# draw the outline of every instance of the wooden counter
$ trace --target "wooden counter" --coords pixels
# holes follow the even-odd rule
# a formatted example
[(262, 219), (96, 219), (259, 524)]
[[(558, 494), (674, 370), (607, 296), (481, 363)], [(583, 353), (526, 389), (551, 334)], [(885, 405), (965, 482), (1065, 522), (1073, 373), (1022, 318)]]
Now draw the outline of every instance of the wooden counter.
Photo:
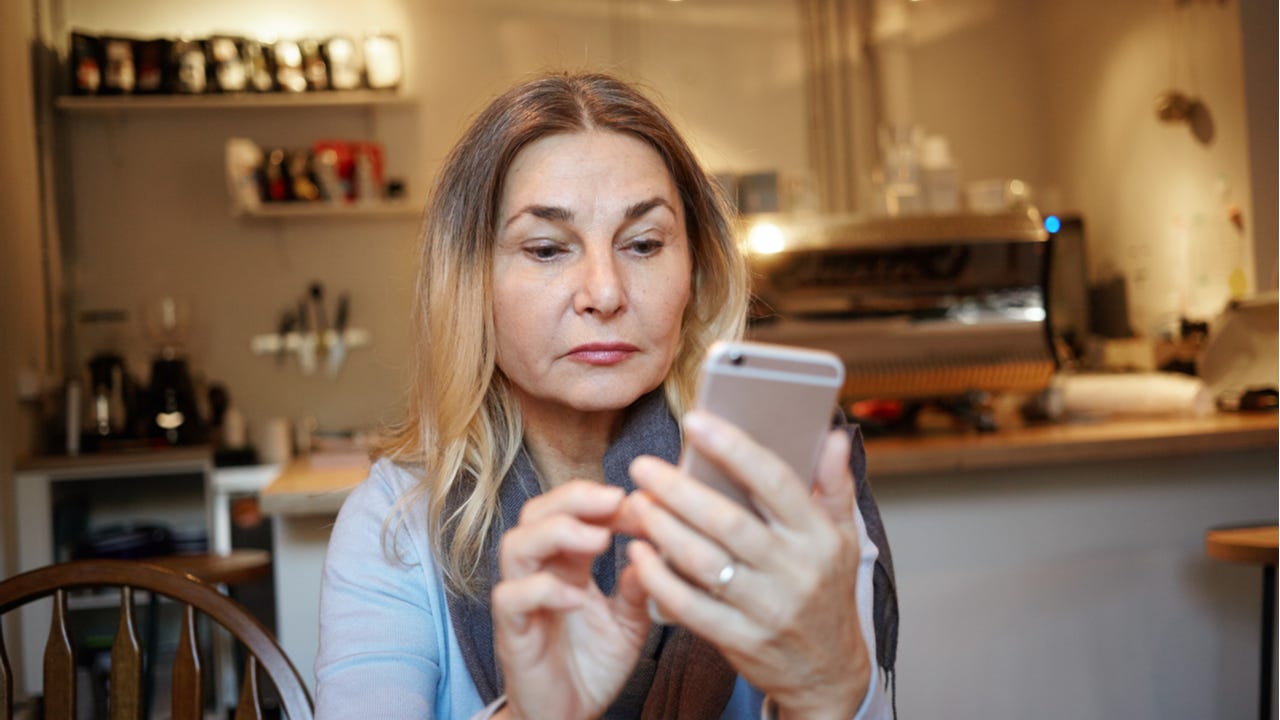
[[(873, 480), (910, 474), (940, 474), (960, 470), (1020, 467), (1065, 463), (1081, 459), (1110, 460), (1277, 447), (1278, 429), (1276, 412), (1221, 414), (1203, 418), (1114, 420), (1006, 428), (994, 433), (933, 433), (866, 440), (868, 465)], [(259, 496), (264, 513), (303, 515), (336, 513), (349, 491), (367, 476), (368, 464), (315, 468), (308, 459), (294, 460)]]
[(300, 458), (292, 461), (286, 465), (280, 475), (258, 494), (261, 510), (270, 514), (295, 515), (336, 514), (350, 490), (366, 478), (369, 471), (369, 464), (343, 464), (334, 466), (313, 462), (308, 458)]
[(1018, 467), (1064, 463), (1080, 460), (1116, 460), (1274, 447), (1278, 445), (1278, 426), (1276, 412), (1219, 414), (1201, 418), (1134, 419), (1062, 423), (1010, 428), (991, 433), (941, 433), (867, 439), (868, 472), (873, 480), (889, 476), (917, 473), (945, 473), (950, 471)]

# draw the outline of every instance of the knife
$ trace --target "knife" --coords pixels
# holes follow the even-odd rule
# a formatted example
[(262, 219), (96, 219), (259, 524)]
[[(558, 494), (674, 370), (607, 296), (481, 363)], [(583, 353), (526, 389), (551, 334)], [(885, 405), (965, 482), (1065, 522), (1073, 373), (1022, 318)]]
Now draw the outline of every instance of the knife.
[(309, 303), (305, 301), (299, 302), (298, 315), (298, 324), (299, 340), (298, 351), (300, 368), (304, 375), (309, 375), (314, 372), (316, 361), (316, 336), (309, 312)]
[(334, 325), (335, 338), (332, 345), (329, 349), (328, 362), (328, 373), (331, 378), (337, 377), (345, 358), (346, 344), (345, 333), (349, 309), (349, 297), (345, 293), (339, 296)]
[(297, 322), (296, 316), (291, 311), (286, 311), (281, 318), (278, 328), (278, 347), (276, 351), (277, 365), (283, 365), (286, 356), (288, 336), (290, 332), (294, 330)]
[(309, 306), (313, 313), (313, 329), (318, 345), (319, 358), (322, 362), (326, 359), (331, 340), (327, 334), (328, 327), (324, 307), (324, 295), (322, 285), (318, 282), (313, 282), (309, 288)]

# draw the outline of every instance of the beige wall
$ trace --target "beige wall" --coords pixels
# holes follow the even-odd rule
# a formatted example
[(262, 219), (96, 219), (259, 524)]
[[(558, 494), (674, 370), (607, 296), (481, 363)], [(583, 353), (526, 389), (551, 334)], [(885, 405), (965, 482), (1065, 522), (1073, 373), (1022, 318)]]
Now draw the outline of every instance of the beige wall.
[[(62, 116), (69, 166), (61, 199), (72, 289), (81, 309), (121, 308), (137, 316), (143, 303), (168, 293), (189, 298), (194, 318), (190, 348), (197, 370), (227, 385), (252, 422), (271, 416), (316, 416), (324, 428), (372, 425), (396, 407), (403, 383), (416, 217), (371, 221), (244, 221), (229, 217), (221, 168), (224, 139), (239, 134), (266, 144), (303, 144), (323, 136), (377, 137), (386, 143), (388, 172), (407, 178), (414, 201), (421, 202), (436, 166), (465, 123), (491, 95), (527, 73), (548, 68), (605, 68), (648, 83), (668, 105), (712, 168), (742, 171), (777, 169), (793, 177), (805, 172), (805, 123), (797, 18), (791, 3), (780, 0), (707, 0), (683, 3), (576, 0), (530, 3), (513, 0), (328, 2), (176, 4), (153, 0), (45, 0), (58, 27), (146, 34), (228, 31), (319, 35), (389, 28), (405, 39), (410, 107), (386, 109), (171, 112)], [(1141, 332), (1159, 332), (1183, 313), (1211, 317), (1229, 296), (1227, 278), (1235, 268), (1254, 278), (1253, 238), (1275, 206), (1254, 208), (1248, 135), (1275, 138), (1274, 113), (1249, 111), (1249, 117), (1271, 131), (1247, 129), (1239, 2), (1186, 4), (1182, 36), (1173, 45), (1174, 3), (1140, 3), (970, 0), (910, 4), (910, 88), (898, 99), (925, 129), (949, 137), (964, 180), (1014, 176), (1030, 182), (1047, 211), (1081, 211), (1087, 219), (1093, 279), (1119, 273), (1129, 280), (1134, 324)], [(305, 376), (247, 351), (250, 336), (270, 331), (313, 279), (354, 296), (352, 322), (373, 332), (374, 347), (355, 351), (339, 381)], [(1211, 145), (1199, 145), (1186, 128), (1163, 125), (1154, 119), (1154, 97), (1175, 81), (1199, 95), (1211, 111), (1217, 135)], [(146, 378), (150, 346), (137, 323), (107, 334), (82, 328), (74, 351), (77, 367), (95, 349), (114, 346), (127, 352), (135, 372)], [(1239, 203), (1246, 223), (1242, 233), (1231, 226), (1223, 206)], [(1175, 49), (1182, 75), (1169, 75)]]
[[(64, 26), (135, 34), (227, 31), (314, 35), (382, 29), (397, 32), (406, 43), (407, 91), (416, 102), (406, 108), (63, 115), (72, 170), (63, 196), (73, 290), (82, 310), (117, 308), (136, 314), (143, 303), (168, 293), (188, 298), (193, 314), (190, 354), (205, 377), (226, 383), (252, 424), (270, 416), (315, 417), (326, 429), (374, 424), (395, 408), (404, 385), (407, 325), (417, 219), (252, 222), (229, 217), (222, 170), (223, 140), (243, 135), (264, 144), (303, 145), (322, 137), (377, 137), (386, 144), (388, 172), (408, 178), (411, 196), (420, 203), (436, 167), (467, 121), (491, 96), (518, 78), (543, 68), (607, 69), (644, 82), (670, 107), (705, 160), (716, 169), (800, 171), (805, 158), (798, 39), (790, 4), (747, 2), (675, 3), (574, 1), (538, 3), (491, 0), (475, 2), (276, 2), (267, 6), (246, 0), (192, 6), (151, 0), (67, 0), (55, 3)], [(293, 304), (313, 279), (353, 295), (352, 323), (372, 331), (374, 345), (352, 353), (338, 381), (300, 375), (294, 366), (249, 354), (250, 336), (273, 331), (280, 313)], [(150, 349), (139, 323), (108, 332), (81, 329), (77, 350), (80, 363), (99, 347), (125, 350), (135, 372), (146, 377)]]
[(1280, 25), (1280, 12), (1275, 2), (1242, 2), (1240, 17), (1246, 100), (1253, 215), (1252, 222), (1255, 253), (1255, 283), (1258, 290), (1276, 290), (1280, 280), (1280, 267), (1277, 256), (1280, 245), (1280, 221), (1277, 204), (1280, 198), (1280, 135), (1277, 131), (1278, 98), (1276, 89), (1280, 87), (1280, 62), (1278, 52), (1278, 29)]
[(13, 505), (13, 467), (15, 456), (28, 450), (32, 431), (29, 412), (19, 406), (17, 395), (19, 373), (40, 375), (46, 368), (44, 324), (45, 314), (41, 259), (41, 233), (35, 136), (35, 114), (33, 109), (30, 50), (33, 22), (30, 5), (25, 2), (0, 3), (0, 100), (5, 108), (0, 117), (0, 192), (0, 218), (4, 218), (4, 229), (0, 233), (0, 578), (7, 577), (16, 566), (15, 509)]

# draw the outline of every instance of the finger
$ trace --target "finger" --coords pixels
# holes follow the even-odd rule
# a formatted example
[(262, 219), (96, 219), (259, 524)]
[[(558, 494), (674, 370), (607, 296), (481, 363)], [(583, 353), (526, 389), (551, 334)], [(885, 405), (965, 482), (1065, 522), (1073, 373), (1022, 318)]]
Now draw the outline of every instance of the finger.
[(637, 580), (657, 607), (662, 617), (672, 623), (684, 626), (716, 645), (740, 646), (753, 632), (754, 624), (734, 606), (720, 602), (675, 574), (653, 546), (643, 541), (633, 541), (626, 549)]
[(494, 621), (498, 629), (516, 633), (526, 632), (532, 615), (544, 611), (567, 612), (581, 607), (586, 598), (586, 590), (564, 582), (549, 573), (537, 573), (517, 580), (505, 580), (495, 585), (491, 595)]
[(825, 439), (820, 454), (813, 495), (815, 499), (833, 521), (840, 523), (853, 521), (856, 487), (849, 465), (851, 449), (851, 442), (847, 433), (839, 429), (831, 431)]
[(686, 414), (684, 424), (686, 439), (697, 447), (710, 460), (735, 479), (751, 496), (758, 510), (768, 519), (775, 519), (790, 527), (803, 527), (812, 521), (813, 508), (809, 501), (808, 479), (800, 479), (791, 467), (775, 454), (756, 442), (738, 427), (723, 419), (701, 410), (694, 410)]
[(519, 517), (519, 523), (531, 522), (555, 514), (567, 514), (587, 520), (602, 522), (609, 520), (618, 509), (625, 497), (625, 492), (619, 488), (594, 482), (579, 480), (572, 480), (547, 492), (529, 499), (522, 507)]
[(648, 530), (647, 543), (656, 549), (670, 570), (683, 581), (722, 604), (731, 606), (745, 617), (767, 626), (777, 618), (788, 594), (796, 587), (804, 586), (806, 563), (795, 561), (785, 554), (770, 554), (762, 569), (711, 541), (685, 525), (665, 508), (649, 499), (644, 490), (632, 494), (633, 501)]
[(643, 491), (637, 491), (631, 495), (631, 502), (645, 530), (645, 537), (655, 546), (672, 567), (685, 578), (711, 592), (717, 588), (717, 581), (722, 569), (735, 561), (734, 557), (723, 547), (695, 531), (654, 501)]
[(626, 498), (612, 518), (610, 526), (615, 533), (619, 533), (633, 537), (643, 537), (644, 529), (636, 512), (633, 502), (635, 493), (630, 493)]
[[(712, 488), (682, 473), (675, 467), (658, 458), (642, 456), (631, 462), (630, 473), (635, 483), (655, 501), (685, 524), (745, 561), (754, 565), (762, 564), (772, 548), (770, 532), (756, 515)], [(668, 543), (663, 544), (667, 547), (674, 547)]]
[(629, 563), (622, 571), (618, 580), (617, 591), (611, 601), (614, 605), (618, 614), (619, 621), (646, 633), (652, 622), (647, 610), (647, 604), (648, 596), (638, 578), (638, 571)]
[[(588, 523), (568, 515), (560, 514), (521, 524), (507, 532), (500, 541), (499, 566), (501, 578), (513, 579), (529, 575), (553, 564), (565, 575), (580, 575), (584, 569), (589, 576), (591, 559), (608, 547), (612, 536), (608, 528)], [(578, 573), (564, 573), (576, 565)]]

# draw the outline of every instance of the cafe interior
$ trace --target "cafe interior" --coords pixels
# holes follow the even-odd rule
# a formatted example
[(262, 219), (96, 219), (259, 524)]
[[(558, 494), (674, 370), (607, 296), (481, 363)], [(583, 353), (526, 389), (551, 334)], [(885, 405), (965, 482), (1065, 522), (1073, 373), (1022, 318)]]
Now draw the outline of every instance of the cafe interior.
[[(332, 521), (348, 492), (366, 476), (373, 439), (405, 409), (419, 225), (435, 172), (467, 123), (502, 89), (542, 71), (599, 69), (640, 84), (673, 118), (737, 208), (737, 229), (753, 275), (749, 340), (830, 350), (845, 364), (840, 410), (863, 428), (869, 475), (890, 541), (900, 610), (895, 703), (902, 718), (1274, 718), (1277, 477), (1277, 5), (1265, 0), (403, 0), (174, 3), (157, 0), (17, 0), (0, 9), (2, 217), (0, 271), (0, 636), (14, 717), (37, 717), (70, 692), (75, 717), (106, 717), (121, 602), (118, 577), (59, 575), (66, 592), (17, 582), (38, 569), (103, 558), (166, 568), (235, 601), (293, 668), (303, 696), (313, 695), (320, 576)], [(165, 717), (188, 643), (182, 603), (155, 590), (135, 596), (143, 716)], [(218, 628), (219, 611), (203, 609), (191, 632), (204, 717), (225, 717), (241, 696), (246, 638)], [(265, 711), (297, 715), (276, 676), (260, 693)], [(67, 635), (66, 680), (48, 679), (53, 635)]]

